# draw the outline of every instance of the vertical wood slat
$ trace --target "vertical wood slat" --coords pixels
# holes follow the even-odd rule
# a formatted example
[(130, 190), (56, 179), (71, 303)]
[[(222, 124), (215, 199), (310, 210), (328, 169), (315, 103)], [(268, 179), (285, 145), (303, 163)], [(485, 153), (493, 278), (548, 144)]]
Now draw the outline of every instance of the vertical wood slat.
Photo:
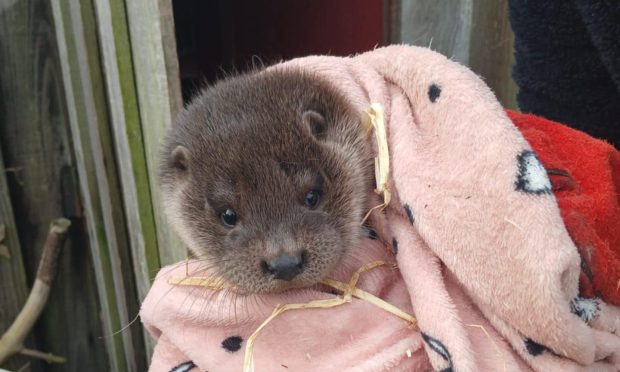
[[(21, 249), (19, 241), (7, 182), (5, 177), (6, 169), (3, 161), (1, 147), (0, 150), (0, 229), (4, 229), (4, 240), (0, 239), (0, 244), (8, 248), (9, 257), (0, 256), (0, 304), (2, 304), (0, 310), (0, 336), (11, 325), (25, 302), (28, 295), (28, 287), (21, 253)], [(27, 362), (25, 358), (19, 357), (8, 361), (5, 366), (7, 368), (18, 369)]]
[(161, 38), (169, 90), (168, 98), (170, 102), (172, 118), (183, 108), (183, 101), (178, 57), (177, 53), (176, 36), (172, 0), (159, 0), (159, 11), (161, 23)]
[(114, 334), (129, 323), (130, 306), (126, 292), (130, 285), (126, 282), (127, 278), (124, 274), (121, 257), (127, 253), (121, 251), (122, 241), (117, 230), (123, 221), (117, 221), (116, 201), (110, 192), (114, 184), (109, 171), (114, 169), (114, 165), (107, 152), (106, 133), (101, 133), (102, 124), (107, 125), (107, 111), (99, 91), (102, 87), (101, 77), (96, 74), (100, 71), (96, 39), (86, 27), (94, 27), (94, 19), (82, 18), (91, 14), (88, 1), (79, 2), (74, 0), (53, 0), (52, 4), (59, 52), (62, 63), (62, 69), (74, 148), (76, 154), (81, 190), (88, 227), (90, 242), (98, 285), (99, 298), (102, 309), (101, 315), (105, 333), (104, 338), (110, 359), (111, 369), (115, 371), (139, 371), (140, 358), (136, 358), (135, 334), (125, 331)]
[(399, 0), (399, 14), (392, 15), (390, 23), (399, 24), (400, 32), (394, 32), (391, 42), (399, 42), (431, 48), (458, 62), (468, 66), (483, 78), (492, 89), (504, 107), (516, 109), (516, 86), (511, 77), (513, 35), (508, 21), (507, 0), (464, 0), (460, 1), (444, 0)]
[(151, 205), (150, 186), (146, 166), (142, 132), (133, 77), (134, 71), (132, 64), (124, 9), (124, 5), (121, 0), (96, 0), (99, 34), (104, 66), (107, 91), (115, 142), (115, 147), (121, 173), (125, 211), (128, 227), (131, 232), (130, 236), (139, 296), (142, 300), (150, 287), (150, 277), (159, 269), (159, 260), (154, 218)]
[(164, 214), (157, 178), (160, 147), (167, 130), (172, 124), (174, 116), (182, 106), (177, 57), (174, 44), (174, 32), (171, 14), (171, 0), (125, 0), (128, 18), (130, 36), (138, 97), (148, 172), (151, 188), (151, 195), (157, 230), (160, 264), (166, 265), (186, 259), (186, 249), (170, 228)]
[(383, 45), (402, 43), (401, 26), (401, 19), (400, 17), (402, 13), (401, 8), (401, 1), (397, 0), (383, 0), (383, 41), (382, 39)]
[(400, 25), (400, 41), (409, 44), (428, 47), (460, 63), (467, 64), (469, 60), (469, 45), (471, 29), (471, 17), (473, 0), (463, 0), (459, 1), (447, 0), (401, 0), (400, 17), (398, 21)]
[[(151, 284), (151, 278), (158, 270), (160, 266), (155, 220), (151, 203), (151, 193), (145, 155), (134, 74), (125, 8), (123, 0), (95, 0), (99, 35), (109, 107), (121, 180), (125, 214), (127, 219), (134, 270), (139, 302), (145, 298)], [(155, 344), (151, 337), (144, 333), (148, 361)]]
[(486, 82), (492, 89), (501, 103), (507, 108), (517, 109), (516, 97), (518, 87), (512, 78), (512, 66), (514, 62), (514, 56), (513, 52), (514, 38), (508, 18), (508, 0), (474, 0), (475, 6), (473, 10), (469, 65), (475, 72), (484, 77)]

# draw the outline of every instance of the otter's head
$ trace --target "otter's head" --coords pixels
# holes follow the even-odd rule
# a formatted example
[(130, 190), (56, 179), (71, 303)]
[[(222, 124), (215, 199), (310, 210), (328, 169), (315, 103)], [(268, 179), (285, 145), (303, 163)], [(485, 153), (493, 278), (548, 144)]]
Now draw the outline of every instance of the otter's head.
[(339, 262), (346, 251), (356, 245), (362, 234), (360, 223), (368, 207), (372, 186), (372, 160), (370, 146), (360, 123), (360, 116), (334, 88), (319, 79), (302, 73), (268, 70), (226, 79), (205, 90), (190, 103), (170, 132), (164, 147), (160, 178), (166, 211), (172, 224), (194, 255), (205, 261), (214, 272), (247, 293), (262, 293), (315, 284), (327, 275)]

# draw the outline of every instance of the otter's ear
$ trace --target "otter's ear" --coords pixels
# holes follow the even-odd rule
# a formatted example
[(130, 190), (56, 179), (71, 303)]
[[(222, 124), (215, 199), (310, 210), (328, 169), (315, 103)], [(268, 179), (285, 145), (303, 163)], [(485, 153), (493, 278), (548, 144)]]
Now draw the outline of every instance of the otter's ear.
[(308, 110), (303, 113), (302, 118), (303, 123), (307, 126), (314, 137), (318, 139), (324, 139), (327, 131), (327, 124), (325, 118), (319, 112), (312, 110)]
[(169, 161), (171, 165), (177, 172), (184, 173), (189, 170), (189, 150), (185, 147), (181, 145), (177, 145), (171, 153)]

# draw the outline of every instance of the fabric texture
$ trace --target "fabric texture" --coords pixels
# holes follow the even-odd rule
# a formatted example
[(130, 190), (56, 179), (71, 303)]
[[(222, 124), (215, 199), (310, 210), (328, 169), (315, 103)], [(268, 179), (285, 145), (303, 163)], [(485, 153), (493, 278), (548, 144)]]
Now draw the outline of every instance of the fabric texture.
[[(373, 102), (384, 107), (390, 153), (392, 201), (383, 213), (372, 216), (379, 240), (367, 239), (359, 247), (352, 247), (332, 278), (346, 282), (358, 267), (378, 259), (396, 262), (398, 269), (382, 266), (362, 275), (358, 287), (416, 316), (418, 328), (360, 299), (332, 309), (292, 310), (273, 319), (258, 337), (253, 355), (257, 371), (297, 370), (392, 371), (428, 370), (449, 371), (577, 370), (620, 371), (620, 309), (612, 304), (618, 304), (618, 229), (618, 151), (583, 134), (539, 118), (504, 111), (487, 86), (468, 69), (428, 49), (393, 45), (350, 58), (315, 56), (285, 62), (270, 68), (302, 70), (334, 84), (361, 113)], [(298, 303), (338, 296), (320, 287), (264, 296), (240, 297), (231, 292), (170, 285), (167, 280), (173, 276), (208, 276), (201, 261), (192, 261), (186, 270), (184, 263), (162, 269), (141, 309), (142, 322), (158, 341), (150, 371), (163, 371), (195, 365), (198, 370), (241, 371), (246, 339), (279, 304)], [(556, 170), (550, 179), (545, 168)]]
[(513, 76), (519, 88), (518, 99), (520, 110), (556, 120), (620, 147), (620, 45), (620, 2), (616, 0), (508, 0), (511, 25), (515, 36), (515, 61)]
[(607, 143), (595, 139), (581, 132), (536, 116), (508, 112), (509, 117), (520, 130), (533, 148), (550, 174), (551, 183), (568, 231), (579, 251), (581, 258), (580, 296), (603, 298), (607, 303), (620, 306), (620, 153)]

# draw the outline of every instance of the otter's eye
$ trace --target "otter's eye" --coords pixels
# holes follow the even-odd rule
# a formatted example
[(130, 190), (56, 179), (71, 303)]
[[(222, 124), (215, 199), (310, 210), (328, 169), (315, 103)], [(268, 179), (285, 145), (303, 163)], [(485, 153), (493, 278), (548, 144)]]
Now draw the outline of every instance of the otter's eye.
[(316, 208), (319, 204), (320, 200), (320, 192), (317, 190), (311, 190), (306, 194), (305, 198), (305, 202), (306, 206), (312, 209)]
[(220, 214), (220, 218), (225, 227), (232, 227), (236, 224), (237, 220), (237, 216), (235, 211), (232, 208), (228, 208)]

